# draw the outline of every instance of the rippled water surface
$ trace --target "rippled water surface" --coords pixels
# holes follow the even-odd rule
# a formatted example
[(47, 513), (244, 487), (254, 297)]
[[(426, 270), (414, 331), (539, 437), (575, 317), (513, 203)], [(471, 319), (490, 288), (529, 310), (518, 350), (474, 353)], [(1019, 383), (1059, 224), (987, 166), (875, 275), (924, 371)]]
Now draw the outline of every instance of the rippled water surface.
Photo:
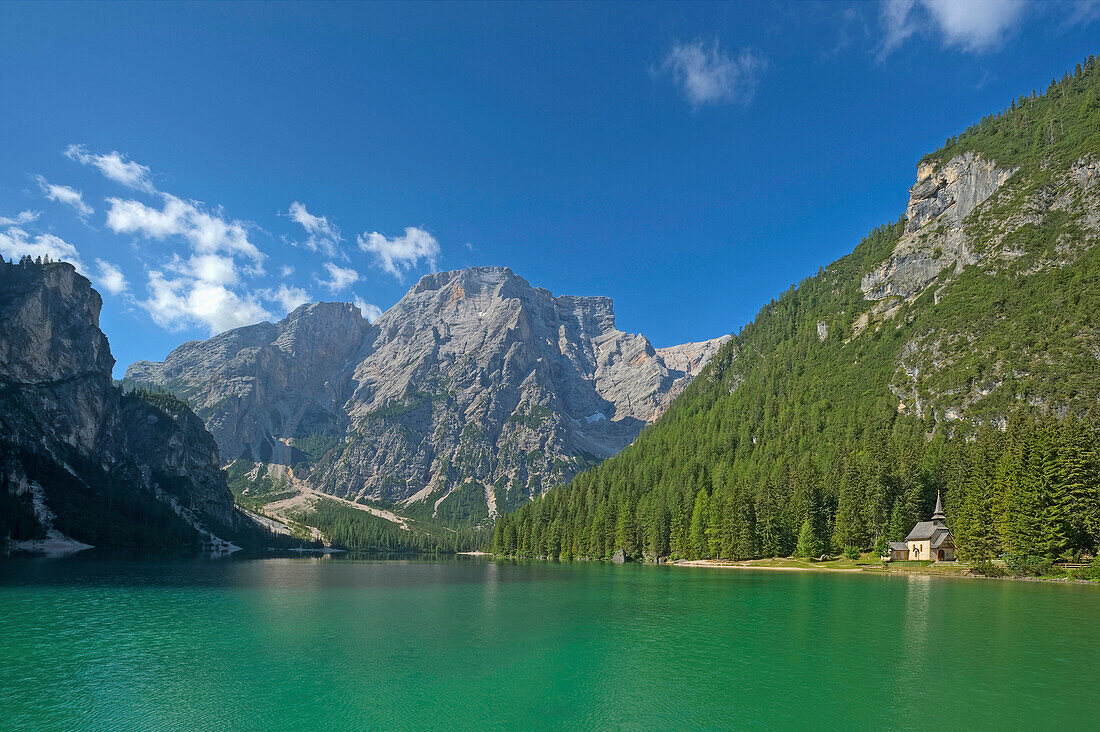
[(1100, 716), (1094, 673), (1100, 666), (1100, 587), (932, 578), (598, 565), (512, 564), (478, 560), (411, 561), (335, 559), (119, 560), (66, 558), (0, 560), (0, 729), (144, 729), (271, 730), (428, 728), (438, 729), (609, 728), (626, 729), (835, 728), (1096, 728)]

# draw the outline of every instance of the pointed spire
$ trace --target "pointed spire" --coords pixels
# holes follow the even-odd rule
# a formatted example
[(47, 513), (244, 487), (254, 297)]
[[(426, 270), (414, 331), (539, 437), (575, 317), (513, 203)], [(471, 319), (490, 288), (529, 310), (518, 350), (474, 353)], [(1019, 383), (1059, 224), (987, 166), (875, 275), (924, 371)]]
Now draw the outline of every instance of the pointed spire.
[(937, 492), (937, 500), (934, 513), (932, 517), (932, 522), (945, 522), (946, 517), (943, 511), (941, 498), (939, 490)]

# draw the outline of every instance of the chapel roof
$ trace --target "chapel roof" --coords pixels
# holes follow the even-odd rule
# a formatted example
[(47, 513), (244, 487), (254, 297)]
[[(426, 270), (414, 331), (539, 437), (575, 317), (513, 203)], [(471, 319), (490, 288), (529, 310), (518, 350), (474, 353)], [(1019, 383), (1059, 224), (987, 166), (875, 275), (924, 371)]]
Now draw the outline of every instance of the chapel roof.
[(936, 532), (944, 528), (931, 521), (924, 521), (916, 524), (906, 537), (904, 541), (915, 541), (931, 539), (936, 533)]

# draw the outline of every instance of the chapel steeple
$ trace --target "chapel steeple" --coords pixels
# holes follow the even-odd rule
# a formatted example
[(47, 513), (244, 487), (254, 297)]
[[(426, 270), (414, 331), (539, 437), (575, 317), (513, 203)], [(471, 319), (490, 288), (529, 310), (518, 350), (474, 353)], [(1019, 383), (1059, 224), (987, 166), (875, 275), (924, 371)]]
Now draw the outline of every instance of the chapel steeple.
[(946, 517), (943, 510), (940, 492), (937, 490), (937, 500), (934, 513), (932, 517), (932, 522), (941, 525), (945, 525)]

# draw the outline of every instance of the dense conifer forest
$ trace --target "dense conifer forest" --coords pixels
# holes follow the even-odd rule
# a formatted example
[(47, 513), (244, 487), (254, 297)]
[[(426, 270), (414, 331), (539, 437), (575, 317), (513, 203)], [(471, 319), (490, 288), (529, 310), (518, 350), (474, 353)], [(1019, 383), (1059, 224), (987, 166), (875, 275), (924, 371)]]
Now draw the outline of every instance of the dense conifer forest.
[[(1010, 263), (969, 265), (952, 279), (899, 303), (895, 316), (864, 330), (854, 326), (855, 315), (868, 310), (860, 279), (888, 257), (904, 232), (905, 219), (873, 230), (851, 253), (774, 299), (720, 352), (663, 416), (622, 453), (496, 522), (492, 551), (515, 556), (607, 559), (619, 550), (632, 557), (743, 558), (880, 549), (929, 517), (939, 490), (963, 558), (982, 559), (1007, 553), (1055, 558), (1094, 553), (1100, 536), (1100, 367), (1096, 352), (1100, 289), (1099, 249), (1072, 216), (1049, 210), (1015, 229), (1002, 244), (1016, 253)], [(1068, 167), (1080, 159), (1100, 159), (1100, 74), (1092, 57), (1042, 94), (1026, 96), (953, 139), (922, 162), (944, 161), (970, 150), (1017, 171), (997, 205), (982, 213), (981, 225), (992, 230), (1021, 213), (1025, 201), (1062, 195)], [(902, 351), (920, 334), (936, 334), (936, 348), (925, 357), (922, 410), (901, 402), (893, 390)], [(988, 384), (988, 395), (959, 415), (946, 406), (954, 396)], [(972, 218), (963, 223), (976, 248), (989, 245)]]

